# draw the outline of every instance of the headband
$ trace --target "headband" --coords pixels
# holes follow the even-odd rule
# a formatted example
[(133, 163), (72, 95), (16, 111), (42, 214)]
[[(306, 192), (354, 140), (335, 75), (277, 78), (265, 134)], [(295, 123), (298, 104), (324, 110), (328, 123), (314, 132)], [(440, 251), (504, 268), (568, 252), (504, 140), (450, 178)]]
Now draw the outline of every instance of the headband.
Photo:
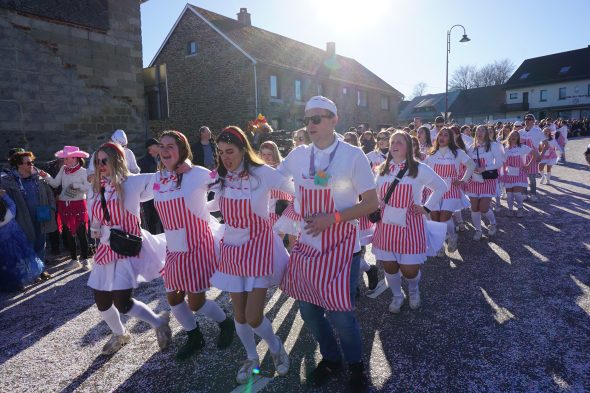
[(182, 133), (176, 130), (172, 130), (170, 131), (185, 143), (185, 144), (189, 145), (189, 143), (187, 137)]
[(244, 142), (246, 142), (242, 134), (241, 135), (238, 131), (231, 127), (226, 127), (223, 131), (223, 133), (228, 133), (233, 135), (233, 136), (237, 137), (239, 141), (245, 145), (246, 143)]
[(124, 153), (122, 149), (119, 145), (114, 144), (116, 143), (109, 142), (107, 142), (103, 144), (102, 147), (109, 147), (114, 149), (119, 155), (119, 156), (124, 157)]

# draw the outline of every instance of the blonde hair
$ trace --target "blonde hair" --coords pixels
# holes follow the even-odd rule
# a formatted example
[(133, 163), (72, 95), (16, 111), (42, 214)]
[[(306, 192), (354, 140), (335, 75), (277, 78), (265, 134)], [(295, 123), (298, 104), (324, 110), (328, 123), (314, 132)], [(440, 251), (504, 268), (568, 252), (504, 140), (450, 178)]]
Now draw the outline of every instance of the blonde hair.
[[(403, 131), (398, 130), (391, 135), (390, 140), (390, 146), (392, 140), (398, 135), (402, 136), (405, 142), (407, 150), (405, 159), (406, 161), (406, 166), (408, 167), (407, 174), (410, 177), (415, 178), (418, 174), (418, 163), (414, 157), (414, 151), (412, 143), (412, 137), (407, 133)], [(391, 152), (389, 152), (386, 161), (378, 167), (378, 172), (380, 176), (384, 176), (389, 174), (391, 161), (393, 158)]]
[[(111, 174), (111, 181), (117, 193), (119, 202), (122, 206), (124, 198), (124, 192), (121, 184), (126, 180), (130, 173), (128, 168), (123, 149), (119, 144), (108, 142), (98, 148), (94, 156), (94, 162), (97, 173), (99, 168), (98, 155), (101, 151), (107, 155), (107, 161), (106, 165), (109, 169)], [(98, 195), (101, 191), (100, 175), (98, 172), (94, 177), (92, 185), (94, 193)]]
[(275, 142), (271, 141), (264, 141), (260, 146), (259, 150), (261, 153), (262, 149), (267, 149), (272, 151), (273, 161), (276, 165), (283, 161), (283, 158)]

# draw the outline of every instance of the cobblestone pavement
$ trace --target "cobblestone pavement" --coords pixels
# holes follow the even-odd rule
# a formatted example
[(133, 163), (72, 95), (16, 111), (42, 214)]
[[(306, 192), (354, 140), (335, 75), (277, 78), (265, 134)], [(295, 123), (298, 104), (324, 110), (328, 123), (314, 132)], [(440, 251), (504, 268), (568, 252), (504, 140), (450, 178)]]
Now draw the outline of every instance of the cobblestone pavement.
[[(521, 220), (498, 213), (498, 234), (493, 240), (471, 241), (472, 230), (460, 236), (458, 251), (445, 258), (431, 258), (425, 266), (422, 284), (423, 307), (418, 311), (410, 311), (406, 304), (396, 317), (386, 311), (392, 296), (388, 290), (373, 300), (364, 288), (358, 304), (358, 318), (362, 329), (365, 359), (375, 391), (391, 392), (422, 391), (543, 391), (590, 391), (590, 173), (581, 155), (590, 139), (571, 140), (568, 149), (569, 164), (554, 167), (553, 185), (539, 185), (540, 202), (526, 205), (527, 215)], [(100, 350), (108, 338), (109, 330), (99, 316), (86, 283), (88, 273), (63, 271), (63, 263), (51, 268), (53, 279), (16, 294), (4, 294), (0, 298), (0, 392), (105, 392), (229, 392), (236, 388), (233, 377), (245, 355), (237, 337), (229, 350), (219, 351), (214, 347), (218, 329), (216, 324), (198, 317), (208, 344), (199, 355), (184, 363), (177, 363), (173, 356), (185, 337), (176, 320), (172, 321), (174, 337), (172, 346), (160, 353), (154, 332), (144, 323), (129, 319), (125, 324), (133, 337), (130, 343), (111, 358), (100, 356)], [(301, 319), (296, 303), (278, 290), (271, 290), (266, 308), (267, 314), (291, 355), (292, 369), (286, 377), (271, 378), (272, 363), (263, 342), (257, 347), (263, 363), (254, 384), (235, 391), (296, 392), (313, 390), (301, 384), (305, 375), (319, 359), (319, 353)], [(160, 280), (139, 287), (135, 296), (157, 310), (168, 309)], [(317, 392), (346, 392), (347, 372)], [(207, 295), (231, 310), (227, 294), (212, 289)]]

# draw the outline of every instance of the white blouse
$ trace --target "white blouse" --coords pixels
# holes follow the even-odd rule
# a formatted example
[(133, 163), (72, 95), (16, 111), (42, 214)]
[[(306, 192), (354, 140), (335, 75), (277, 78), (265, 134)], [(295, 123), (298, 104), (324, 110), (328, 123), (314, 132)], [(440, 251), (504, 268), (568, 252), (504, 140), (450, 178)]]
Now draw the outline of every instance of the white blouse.
[(478, 146), (477, 149), (473, 146), (468, 149), (468, 155), (474, 160), (480, 159), (485, 160), (486, 164), (484, 170), (490, 170), (499, 169), (502, 167), (504, 159), (503, 149), (499, 144), (495, 142), (491, 142), (489, 151), (485, 151), (485, 146)]

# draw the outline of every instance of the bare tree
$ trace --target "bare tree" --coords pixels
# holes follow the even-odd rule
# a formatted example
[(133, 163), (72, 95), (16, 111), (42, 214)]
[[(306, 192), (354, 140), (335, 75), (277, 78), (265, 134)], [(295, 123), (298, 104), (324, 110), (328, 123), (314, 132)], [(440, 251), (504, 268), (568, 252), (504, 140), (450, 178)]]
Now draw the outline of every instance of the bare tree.
[(427, 87), (427, 84), (424, 82), (419, 82), (419, 83), (415, 85), (412, 94), (412, 98), (418, 97), (424, 95), (426, 91)]
[(479, 69), (474, 65), (461, 66), (454, 71), (449, 82), (449, 90), (461, 90), (480, 87), (498, 85), (506, 83), (510, 77), (515, 67), (513, 63), (508, 59), (504, 59), (483, 66)]

